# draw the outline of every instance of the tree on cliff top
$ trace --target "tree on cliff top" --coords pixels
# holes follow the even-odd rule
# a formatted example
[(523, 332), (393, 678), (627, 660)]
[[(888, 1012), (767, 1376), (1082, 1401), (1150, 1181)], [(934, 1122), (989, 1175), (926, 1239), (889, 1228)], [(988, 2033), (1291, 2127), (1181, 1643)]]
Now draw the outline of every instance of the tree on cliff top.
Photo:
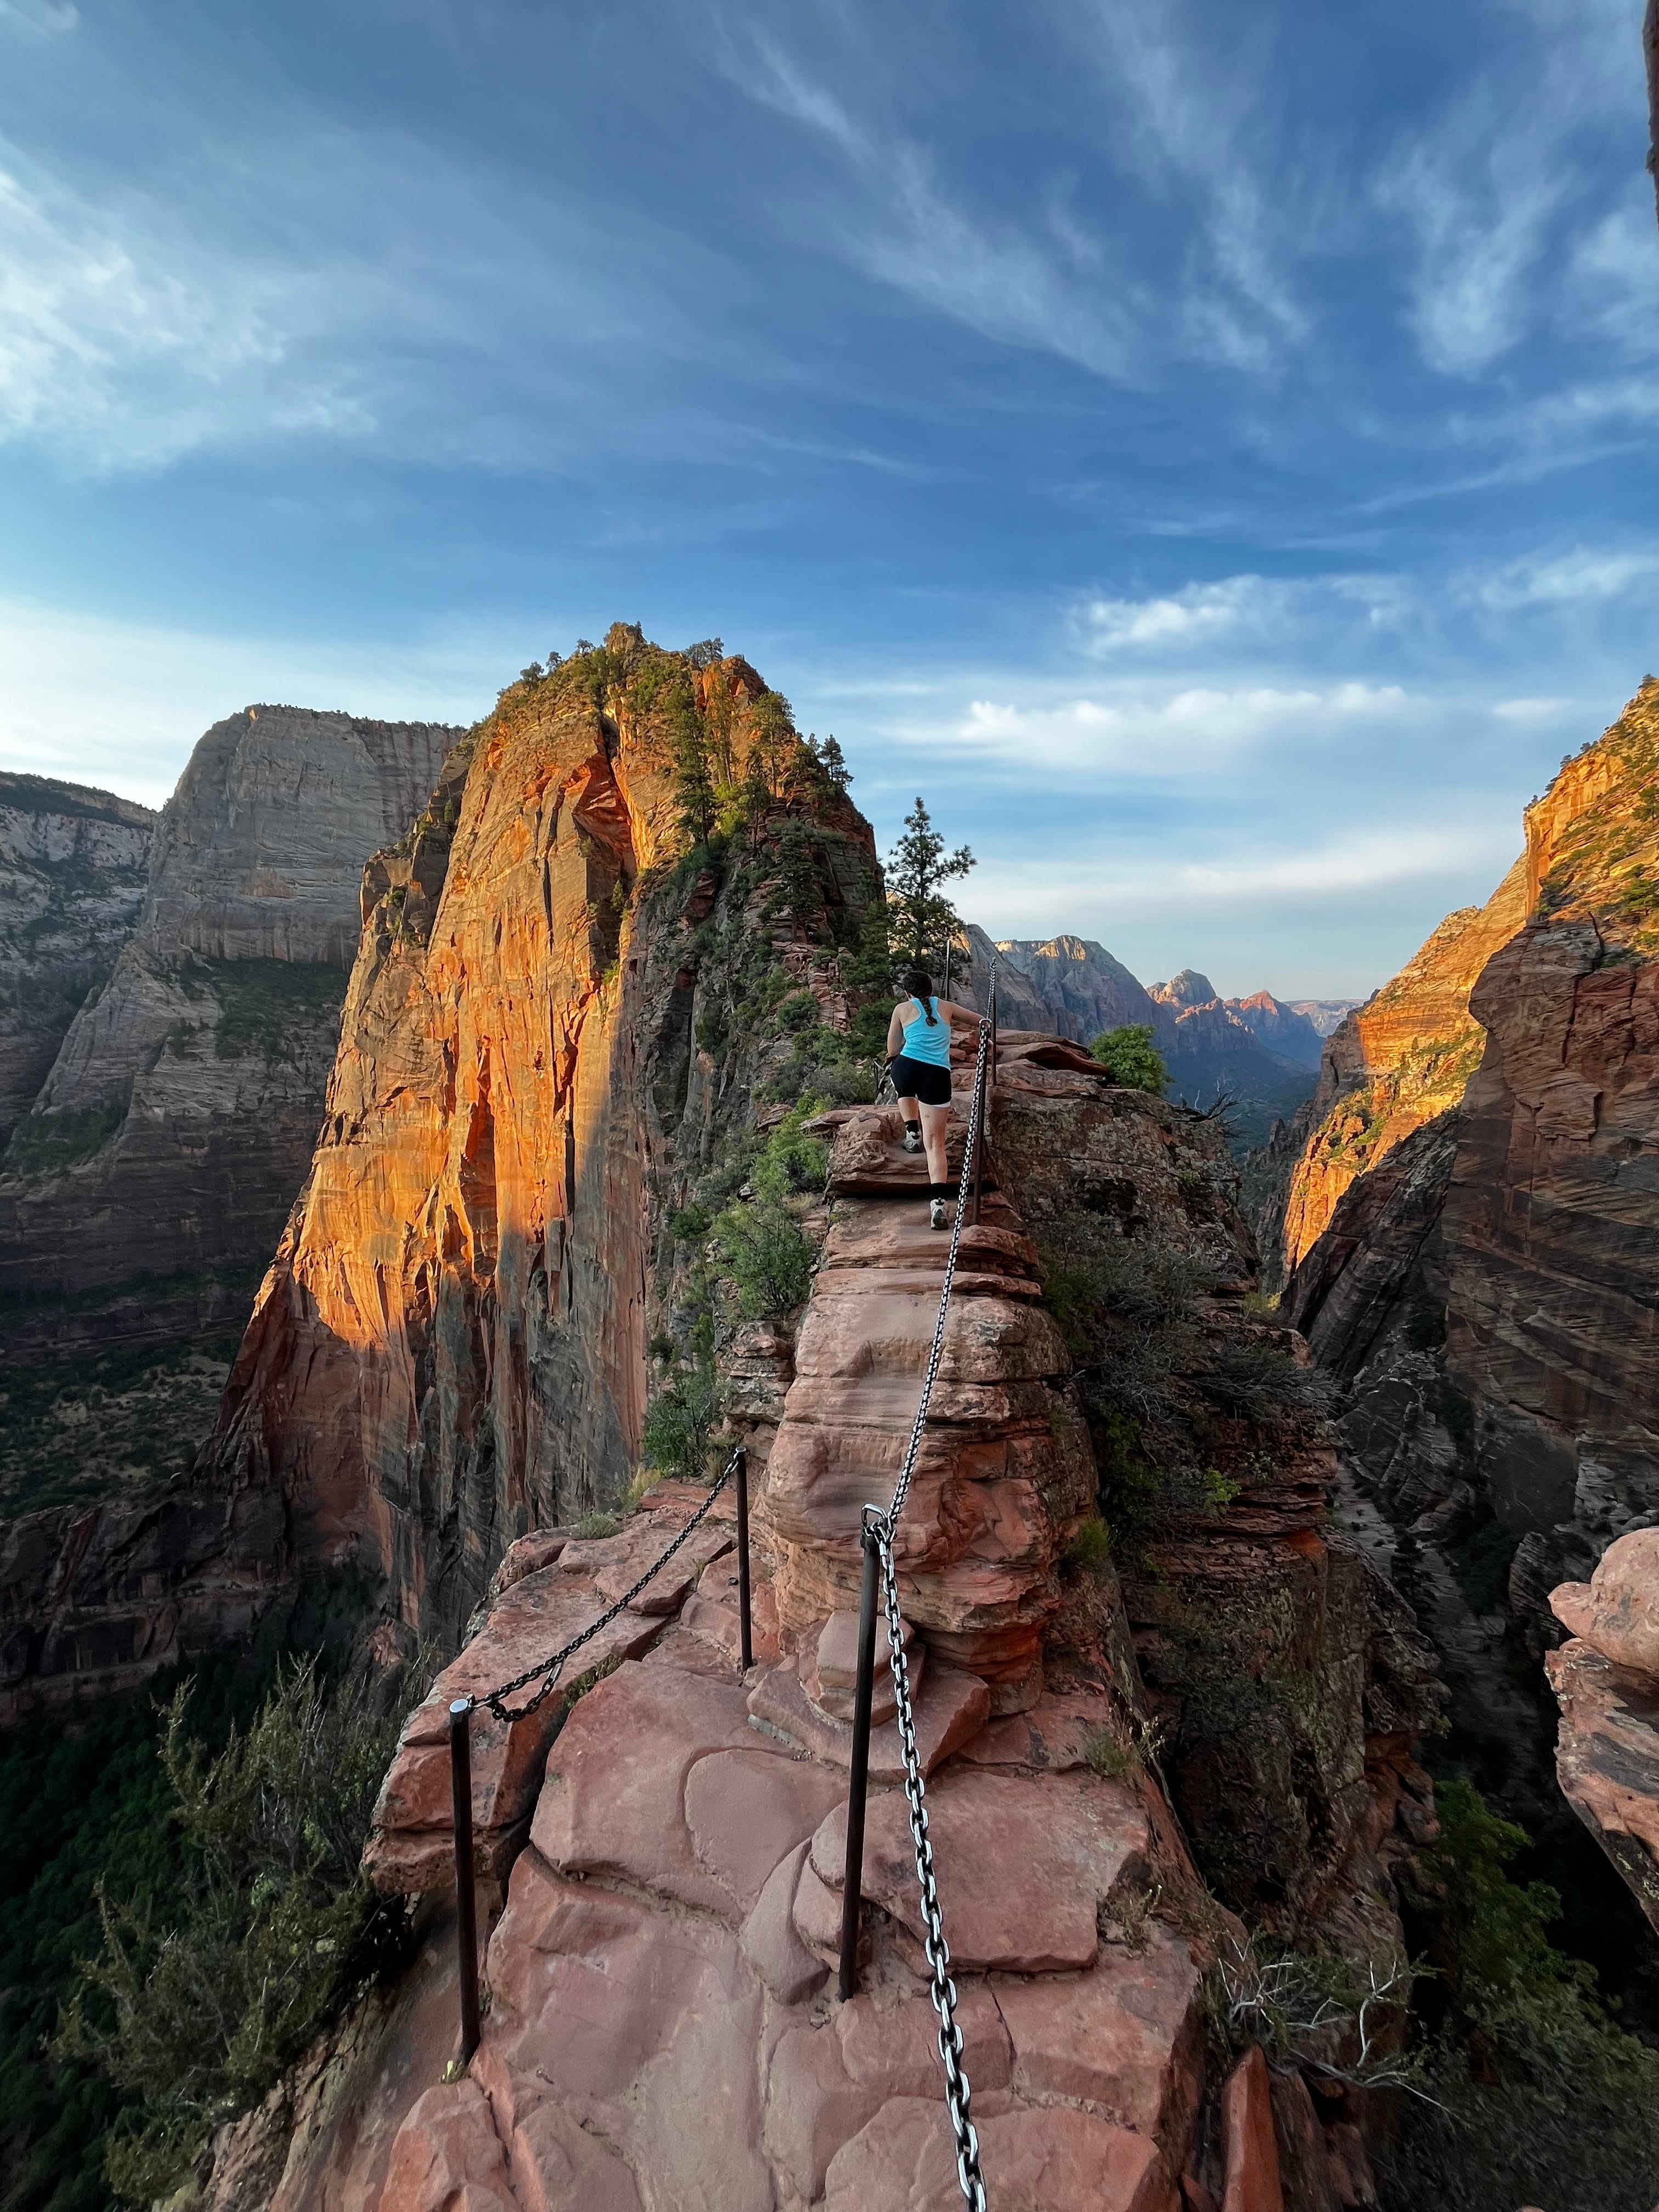
[(923, 799), (918, 795), (900, 839), (889, 855), (886, 867), (889, 933), (893, 957), (896, 965), (931, 965), (963, 928), (959, 915), (940, 886), (967, 874), (976, 862), (966, 846), (948, 854), (943, 839), (935, 831)]
[(1152, 1028), (1144, 1024), (1123, 1024), (1096, 1037), (1090, 1048), (1092, 1057), (1107, 1067), (1119, 1085), (1162, 1097), (1169, 1079), (1164, 1060), (1154, 1045)]

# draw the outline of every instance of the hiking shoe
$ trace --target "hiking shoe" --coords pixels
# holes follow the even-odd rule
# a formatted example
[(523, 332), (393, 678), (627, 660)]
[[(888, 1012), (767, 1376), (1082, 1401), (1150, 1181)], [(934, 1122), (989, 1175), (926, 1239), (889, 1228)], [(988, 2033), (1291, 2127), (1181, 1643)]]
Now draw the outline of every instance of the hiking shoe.
[(904, 1133), (902, 1140), (904, 1152), (910, 1154), (920, 1154), (924, 1150), (924, 1141), (920, 1129), (913, 1130), (907, 1127)]
[(935, 1230), (945, 1230), (947, 1226), (945, 1202), (943, 1199), (934, 1198), (930, 1202), (930, 1226)]

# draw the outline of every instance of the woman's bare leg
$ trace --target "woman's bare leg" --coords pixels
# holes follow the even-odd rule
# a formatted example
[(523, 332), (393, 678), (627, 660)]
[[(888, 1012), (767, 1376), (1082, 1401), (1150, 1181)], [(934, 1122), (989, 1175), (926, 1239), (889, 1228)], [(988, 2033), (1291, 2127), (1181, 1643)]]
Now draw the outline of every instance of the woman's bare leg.
[(908, 1124), (918, 1122), (921, 1118), (921, 1109), (916, 1098), (908, 1097), (899, 1098), (897, 1103), (903, 1121)]
[(923, 1104), (921, 1108), (924, 1144), (931, 1181), (941, 1193), (948, 1182), (948, 1157), (947, 1135), (951, 1109), (948, 1105), (936, 1106)]

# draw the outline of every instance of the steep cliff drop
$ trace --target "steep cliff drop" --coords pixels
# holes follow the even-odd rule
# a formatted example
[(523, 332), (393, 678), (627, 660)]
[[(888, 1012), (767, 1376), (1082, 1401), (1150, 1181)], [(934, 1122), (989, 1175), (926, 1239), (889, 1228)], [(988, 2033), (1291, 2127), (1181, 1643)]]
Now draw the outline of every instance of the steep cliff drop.
[(46, 1697), (63, 1700), (131, 1686), (181, 1655), (247, 1634), (283, 1572), (280, 1507), (186, 1479), (226, 1377), (218, 1349), (238, 1334), (313, 1150), (349, 965), (359, 935), (358, 884), (368, 854), (411, 820), (457, 732), (264, 706), (227, 719), (203, 737), (150, 841), (148, 818), (78, 815), (49, 836), (89, 873), (88, 834), (129, 872), (96, 913), (131, 896), (130, 853), (150, 848), (143, 914), (81, 1006), (0, 1165), (0, 1336), (8, 1374), (0, 1468), (0, 1720)]
[(1416, 1594), (1437, 1627), (1465, 1723), (1502, 1741), (1520, 1813), (1534, 1820), (1547, 1809), (1536, 1778), (1549, 1741), (1535, 1719), (1536, 1660), (1558, 1633), (1547, 1596), (1565, 1575), (1585, 1582), (1611, 1541), (1659, 1519), (1659, 684), (1650, 679), (1606, 734), (1570, 762), (1527, 814), (1520, 924), (1487, 960), (1468, 997), (1485, 1053), (1460, 1104), (1421, 1127), (1348, 1188), (1286, 1289), (1285, 1313), (1350, 1387), (1342, 1426), (1358, 1462), (1420, 1553)]

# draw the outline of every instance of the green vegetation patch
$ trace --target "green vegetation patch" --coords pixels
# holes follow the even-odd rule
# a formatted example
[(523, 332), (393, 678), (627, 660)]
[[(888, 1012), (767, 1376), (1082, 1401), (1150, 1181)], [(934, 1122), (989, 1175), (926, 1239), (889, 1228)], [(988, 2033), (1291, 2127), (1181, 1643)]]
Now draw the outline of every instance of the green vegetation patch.
[(293, 1059), (314, 1044), (319, 1030), (337, 1031), (348, 979), (345, 971), (330, 963), (258, 958), (231, 961), (202, 959), (198, 965), (209, 972), (214, 994), (222, 1009), (215, 1033), (215, 1052), (217, 1058), (260, 1057), (268, 1060)]
[(1650, 2212), (1659, 2173), (1659, 2051), (1623, 2030), (1598, 1996), (1592, 1969), (1553, 1948), (1547, 1933), (1560, 1914), (1560, 1898), (1544, 1883), (1517, 1884), (1508, 1869), (1528, 1841), (1523, 1831), (1496, 1816), (1469, 1783), (1455, 1778), (1437, 1785), (1441, 1838), (1425, 1858), (1425, 1874), (1444, 1894), (1429, 1960), (1434, 1978), (1419, 1986), (1426, 2021), (1420, 2038), (1424, 2093), (1402, 2105), (1399, 2128), (1382, 2152), (1379, 2176), (1387, 2212), (1413, 2212), (1430, 2203), (1455, 2212), (1507, 2212), (1529, 2203), (1559, 2212)]
[(63, 1504), (143, 1497), (186, 1474), (214, 1422), (236, 1347), (228, 1342), (152, 1351), (121, 1347), (79, 1359), (70, 1367), (8, 1365), (0, 1392), (0, 1511), (11, 1515)]
[(424, 1673), (413, 1669), (399, 1696), (388, 1699), (380, 1681), (360, 1675), (331, 1685), (314, 1661), (289, 1662), (250, 1723), (231, 1727), (217, 1748), (189, 1732), (191, 1690), (181, 1686), (168, 1706), (155, 1751), (164, 1794), (151, 1800), (178, 1838), (171, 1882), (127, 1889), (106, 1873), (94, 1883), (98, 1942), (82, 1962), (51, 2048), (63, 2064), (95, 2069), (125, 2106), (105, 2141), (105, 2173), (118, 2197), (141, 2203), (178, 2185), (217, 2124), (258, 2101), (317, 2033), (406, 1954), (410, 1917), (404, 1900), (377, 1898), (359, 1869), (373, 1806), (407, 1708), (424, 1687)]
[(1143, 1024), (1122, 1024), (1097, 1036), (1090, 1048), (1092, 1057), (1107, 1068), (1119, 1085), (1162, 1097), (1168, 1084), (1168, 1071), (1164, 1059), (1154, 1046), (1152, 1028)]
[(33, 1111), (15, 1126), (5, 1152), (3, 1164), (6, 1173), (32, 1176), (58, 1172), (94, 1157), (125, 1123), (131, 1103), (131, 1085), (123, 1092), (98, 1104), (71, 1110)]

